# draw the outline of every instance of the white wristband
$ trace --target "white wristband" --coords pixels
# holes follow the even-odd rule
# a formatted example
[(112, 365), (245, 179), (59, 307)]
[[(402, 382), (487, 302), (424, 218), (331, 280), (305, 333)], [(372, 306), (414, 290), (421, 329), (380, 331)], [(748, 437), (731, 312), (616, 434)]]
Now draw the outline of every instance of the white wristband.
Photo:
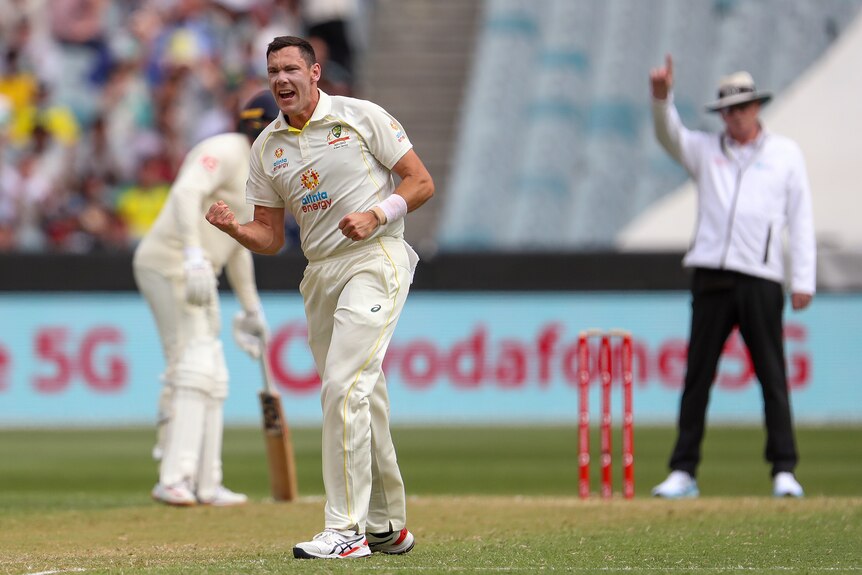
[(408, 208), (406, 200), (401, 195), (393, 194), (377, 204), (375, 207), (379, 207), (384, 213), (386, 217), (386, 223), (396, 220), (403, 217), (407, 214)]

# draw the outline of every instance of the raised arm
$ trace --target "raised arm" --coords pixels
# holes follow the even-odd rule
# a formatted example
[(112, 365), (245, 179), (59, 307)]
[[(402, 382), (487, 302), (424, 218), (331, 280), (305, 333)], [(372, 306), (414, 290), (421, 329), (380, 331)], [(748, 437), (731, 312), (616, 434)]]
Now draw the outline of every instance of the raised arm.
[(677, 161), (686, 166), (681, 147), (681, 134), (684, 128), (672, 100), (673, 72), (673, 64), (672, 57), (668, 53), (664, 66), (652, 69), (650, 73), (650, 78), (652, 101), (652, 110), (654, 130), (657, 140), (668, 153)]

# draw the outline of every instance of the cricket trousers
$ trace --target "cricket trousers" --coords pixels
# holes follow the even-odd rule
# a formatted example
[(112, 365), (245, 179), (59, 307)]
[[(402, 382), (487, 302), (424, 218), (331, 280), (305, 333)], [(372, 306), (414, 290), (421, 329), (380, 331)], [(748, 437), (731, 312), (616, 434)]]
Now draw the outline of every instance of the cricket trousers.
[(304, 301), (308, 328), (308, 340), (321, 381), (323, 478), (326, 495), (325, 528), (378, 532), (403, 529), (406, 523), (405, 492), (389, 427), (389, 398), (382, 368), (383, 360), (407, 296), (417, 256), (402, 239), (382, 237), (369, 240), (346, 254), (311, 263), (306, 268), (300, 288)]
[(201, 499), (213, 498), (223, 479), (222, 467), (223, 405), (228, 392), (228, 373), (219, 334), (220, 328), (220, 309), (218, 296), (214, 286), (210, 301), (206, 306), (189, 305), (185, 300), (185, 285), (181, 275), (171, 275), (136, 264), (133, 268), (136, 282), (154, 317), (166, 362), (159, 402), (158, 440), (154, 452), (159, 454), (160, 465), (159, 476), (161, 484), (170, 485), (187, 479)]
[(146, 300), (151, 311), (156, 324), (166, 363), (166, 379), (171, 380), (182, 351), (189, 341), (201, 337), (219, 338), (220, 329), (220, 307), (217, 293), (213, 294), (210, 303), (205, 306), (191, 306), (185, 302), (185, 289), (184, 282), (160, 272), (141, 266), (133, 267), (135, 280), (139, 290)]
[(751, 357), (755, 373), (762, 390), (766, 432), (765, 459), (772, 464), (771, 475), (785, 471), (792, 472), (798, 462), (787, 382), (783, 337), (783, 310), (785, 297), (782, 286), (776, 282), (731, 271), (696, 268), (692, 282), (692, 311), (686, 375), (680, 405), (677, 440), (670, 461), (670, 469), (685, 471), (694, 476), (701, 457), (701, 446), (710, 391), (714, 381), (719, 360), (726, 341), (734, 327), (738, 327)]

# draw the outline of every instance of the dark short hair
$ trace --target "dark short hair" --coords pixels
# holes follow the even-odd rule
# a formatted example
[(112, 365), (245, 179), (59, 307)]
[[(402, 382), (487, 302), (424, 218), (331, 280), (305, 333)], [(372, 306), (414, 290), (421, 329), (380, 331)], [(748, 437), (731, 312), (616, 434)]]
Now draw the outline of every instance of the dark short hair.
[(288, 47), (295, 47), (299, 48), (301, 55), (309, 67), (317, 62), (315, 51), (309, 42), (301, 37), (291, 36), (280, 36), (275, 38), (268, 44), (266, 54), (267, 60), (271, 53)]

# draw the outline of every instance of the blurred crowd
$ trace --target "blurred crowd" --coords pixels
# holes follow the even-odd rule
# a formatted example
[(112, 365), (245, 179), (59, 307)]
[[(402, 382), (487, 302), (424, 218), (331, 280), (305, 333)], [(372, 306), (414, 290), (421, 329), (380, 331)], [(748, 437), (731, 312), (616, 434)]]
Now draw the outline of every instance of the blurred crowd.
[(203, 138), (233, 129), (237, 110), (248, 97), (266, 86), (266, 44), (279, 35), (303, 35), (311, 40), (323, 65), (322, 89), (333, 94), (353, 94), (356, 27), (362, 0), (0, 0), (0, 251), (82, 253), (131, 250), (156, 217), (186, 152)]

